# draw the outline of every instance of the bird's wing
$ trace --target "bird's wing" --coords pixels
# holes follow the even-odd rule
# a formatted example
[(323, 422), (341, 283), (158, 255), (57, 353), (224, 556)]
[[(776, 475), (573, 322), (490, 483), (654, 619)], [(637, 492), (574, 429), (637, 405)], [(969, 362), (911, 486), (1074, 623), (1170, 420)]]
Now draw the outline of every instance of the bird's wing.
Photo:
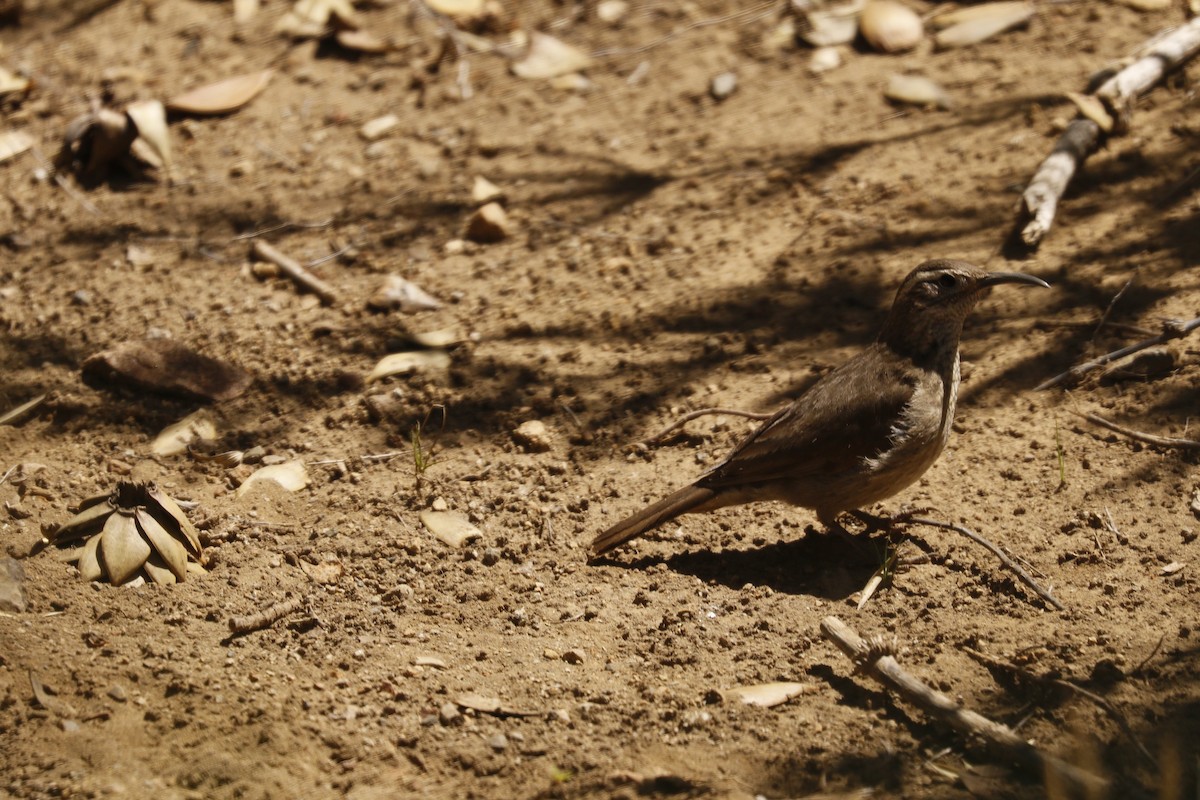
[(697, 481), (698, 486), (716, 489), (767, 482), (779, 479), (801, 479), (823, 475), (833, 477), (861, 468), (862, 459), (877, 457), (888, 449), (896, 437), (902, 433), (903, 412), (916, 390), (916, 378), (900, 366), (870, 350), (821, 379), (793, 403), (780, 411), (739, 444), (729, 456)]

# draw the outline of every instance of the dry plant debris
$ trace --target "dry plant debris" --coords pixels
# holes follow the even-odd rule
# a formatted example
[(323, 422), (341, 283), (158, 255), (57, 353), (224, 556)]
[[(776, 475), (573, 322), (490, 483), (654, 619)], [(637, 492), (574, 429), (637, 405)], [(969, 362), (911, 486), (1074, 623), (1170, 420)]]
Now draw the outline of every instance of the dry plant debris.
[(84, 540), (73, 557), (83, 578), (90, 581), (105, 581), (115, 584), (139, 584), (147, 581), (163, 584), (182, 582), (193, 572), (203, 573), (203, 554), (197, 531), (177, 503), (153, 483), (120, 482), (111, 493), (87, 499), (79, 505), (79, 512), (50, 535), (49, 542), (61, 547)]

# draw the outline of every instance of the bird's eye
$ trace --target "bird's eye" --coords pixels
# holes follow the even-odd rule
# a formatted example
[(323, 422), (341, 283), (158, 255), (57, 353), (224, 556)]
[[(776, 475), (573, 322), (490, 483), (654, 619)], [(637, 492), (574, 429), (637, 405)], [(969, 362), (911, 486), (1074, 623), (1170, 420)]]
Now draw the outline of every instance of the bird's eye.
[(956, 277), (951, 274), (944, 274), (939, 277), (937, 283), (941, 288), (950, 289), (955, 287), (958, 282)]

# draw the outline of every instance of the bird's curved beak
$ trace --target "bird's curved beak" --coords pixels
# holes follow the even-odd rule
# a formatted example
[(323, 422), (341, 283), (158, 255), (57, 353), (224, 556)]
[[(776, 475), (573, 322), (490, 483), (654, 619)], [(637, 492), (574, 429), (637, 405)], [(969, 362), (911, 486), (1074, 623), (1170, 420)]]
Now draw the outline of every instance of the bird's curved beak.
[(1049, 284), (1040, 278), (1025, 273), (1007, 272), (992, 272), (987, 274), (979, 283), (979, 287), (988, 287), (1000, 284), (1009, 283), (1014, 283), (1038, 286), (1044, 288), (1049, 288)]

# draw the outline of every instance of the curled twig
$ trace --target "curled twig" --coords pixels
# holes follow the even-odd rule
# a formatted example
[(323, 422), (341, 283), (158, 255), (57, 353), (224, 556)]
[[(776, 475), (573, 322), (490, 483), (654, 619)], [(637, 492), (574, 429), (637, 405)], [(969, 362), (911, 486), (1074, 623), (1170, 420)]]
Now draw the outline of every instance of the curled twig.
[(821, 621), (822, 633), (856, 664), (857, 668), (927, 714), (958, 731), (981, 737), (991, 745), (1025, 767), (1046, 775), (1060, 785), (1067, 785), (1082, 791), (1085, 797), (1103, 797), (1109, 783), (1103, 778), (1041, 751), (1005, 726), (958, 705), (948, 696), (931, 688), (918, 678), (905, 671), (893, 656), (864, 640), (838, 618), (830, 616)]
[(304, 597), (296, 596), (275, 603), (251, 614), (234, 616), (227, 621), (233, 635), (241, 635), (266, 628), (283, 618), (303, 608), (305, 604)]
[(1065, 610), (1065, 606), (1046, 589), (1041, 586), (1029, 573), (1004, 552), (1001, 548), (982, 536), (964, 526), (948, 522), (923, 518), (907, 517), (906, 521), (915, 524), (921, 524), (951, 530), (965, 536), (991, 551), (1001, 562), (1008, 569), (1016, 575), (1018, 579), (1032, 590), (1046, 602), (1058, 610)]

